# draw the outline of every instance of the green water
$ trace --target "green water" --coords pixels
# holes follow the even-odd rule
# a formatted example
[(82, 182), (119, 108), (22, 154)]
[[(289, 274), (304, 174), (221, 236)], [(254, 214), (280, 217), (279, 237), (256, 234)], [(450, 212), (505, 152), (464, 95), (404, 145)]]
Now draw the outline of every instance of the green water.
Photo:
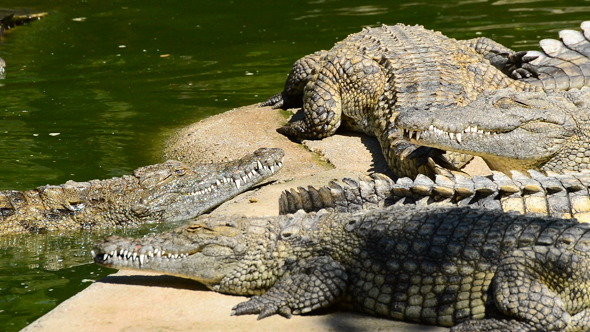
[[(301, 56), (324, 48), (365, 26), (396, 23), (421, 24), (456, 38), (490, 37), (515, 49), (535, 49), (539, 38), (555, 38), (560, 29), (577, 27), (582, 20), (590, 19), (590, 1), (479, 0), (447, 1), (337, 1), (323, 0), (301, 1), (175, 1), (3, 0), (0, 7), (27, 8), (51, 12), (45, 19), (12, 31), (1, 41), (0, 54), (7, 62), (7, 77), (0, 82), (0, 189), (27, 189), (46, 184), (59, 184), (71, 179), (79, 181), (123, 175), (140, 166), (160, 161), (161, 142), (174, 129), (211, 115), (240, 106), (259, 102), (280, 90), (292, 62)], [(0, 330), (17, 331), (100, 277), (112, 272), (89, 263), (88, 246), (99, 234), (80, 233), (67, 236), (29, 235), (0, 239)]]

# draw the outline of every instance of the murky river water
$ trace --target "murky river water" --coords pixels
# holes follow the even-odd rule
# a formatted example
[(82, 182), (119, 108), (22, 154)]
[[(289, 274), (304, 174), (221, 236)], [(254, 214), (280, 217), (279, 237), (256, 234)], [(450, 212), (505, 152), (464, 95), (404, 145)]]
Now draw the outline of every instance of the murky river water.
[[(51, 12), (45, 19), (12, 31), (1, 41), (0, 54), (8, 64), (6, 79), (0, 81), (0, 189), (30, 189), (40, 185), (62, 183), (70, 179), (81, 181), (123, 175), (140, 166), (160, 161), (161, 141), (176, 128), (232, 108), (258, 102), (281, 90), (292, 62), (303, 55), (324, 48), (365, 26), (396, 23), (421, 24), (456, 38), (490, 37), (515, 49), (535, 49), (539, 38), (555, 38), (560, 29), (577, 27), (582, 20), (590, 19), (590, 1), (501, 0), (495, 1), (476, 0), (358, 1), (315, 0), (309, 1), (163, 1), (33, 0), (3, 0), (0, 7), (32, 9)], [(65, 235), (27, 235), (0, 239), (0, 330), (17, 331), (97, 279), (112, 271), (90, 264), (88, 244), (101, 234), (82, 233)]]

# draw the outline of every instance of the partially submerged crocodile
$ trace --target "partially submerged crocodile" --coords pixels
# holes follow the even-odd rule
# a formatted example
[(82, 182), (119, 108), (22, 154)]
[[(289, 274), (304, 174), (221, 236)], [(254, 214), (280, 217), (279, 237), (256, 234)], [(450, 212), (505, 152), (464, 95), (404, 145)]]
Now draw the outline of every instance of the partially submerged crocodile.
[(69, 181), (62, 185), (49, 185), (26, 191), (0, 191), (0, 235), (23, 232), (57, 231), (85, 228), (101, 228), (158, 222), (169, 222), (192, 218), (211, 209), (269, 177), (281, 168), (284, 154), (281, 149), (263, 148), (234, 161), (195, 165), (189, 165), (176, 161), (169, 161), (140, 168), (134, 171), (133, 174), (111, 179), (82, 182)]
[[(32, 21), (37, 20), (42, 18), (48, 14), (47, 12), (37, 12), (25, 10), (0, 9), (0, 38), (2, 38), (6, 31), (11, 29), (17, 26), (26, 24)], [(0, 76), (3, 76), (5, 74), (5, 70), (6, 64), (4, 60), (0, 57)]]
[[(416, 147), (407, 142), (394, 123), (398, 114), (407, 112), (470, 109), (469, 105), (483, 92), (505, 88), (517, 91), (542, 91), (554, 89), (567, 89), (587, 85), (590, 75), (590, 64), (587, 53), (566, 54), (558, 48), (557, 52), (538, 53), (515, 52), (486, 38), (459, 41), (422, 27), (399, 25), (365, 29), (351, 35), (327, 51), (320, 51), (302, 58), (295, 63), (283, 91), (260, 105), (286, 108), (303, 106), (303, 120), (295, 120), (277, 131), (295, 139), (317, 139), (333, 135), (341, 124), (377, 138), (390, 168), (398, 176), (414, 176), (418, 173), (432, 175), (435, 162), (446, 168), (452, 168), (437, 150)], [(581, 33), (570, 30), (561, 31), (565, 43), (579, 45), (584, 50), (590, 43)], [(553, 43), (541, 42), (547, 50), (556, 48)], [(590, 24), (583, 23), (582, 27), (586, 33)]]
[(42, 12), (26, 10), (0, 9), (0, 34), (2, 34), (6, 31), (20, 25), (23, 25), (42, 18), (48, 14), (47, 12)]
[(457, 325), (452, 331), (522, 331), (526, 330), (561, 331), (587, 331), (590, 327), (590, 225), (556, 218), (535, 217), (465, 208), (430, 207), (395, 207), (363, 211), (352, 214), (322, 211), (318, 213), (260, 218), (221, 216), (201, 217), (189, 225), (168, 233), (137, 239), (112, 237), (96, 245), (94, 259), (96, 263), (120, 269), (150, 270), (198, 280), (211, 289), (223, 293), (255, 296), (233, 308), (232, 315), (257, 314), (262, 318), (276, 314), (287, 316), (305, 313), (341, 302), (361, 312), (402, 320), (447, 326)]

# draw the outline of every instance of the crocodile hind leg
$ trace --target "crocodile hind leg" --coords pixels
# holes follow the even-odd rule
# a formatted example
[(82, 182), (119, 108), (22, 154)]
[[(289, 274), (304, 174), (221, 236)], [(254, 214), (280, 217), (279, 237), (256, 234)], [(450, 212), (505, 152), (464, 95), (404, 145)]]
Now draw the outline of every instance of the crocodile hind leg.
[[(486, 331), (517, 330), (523, 326), (531, 326), (530, 330), (555, 331), (586, 331), (590, 328), (589, 323), (588, 309), (590, 305), (590, 257), (581, 255), (566, 249), (547, 246), (535, 246), (533, 247), (517, 249), (507, 256), (499, 266), (491, 285), (492, 297), (496, 307), (504, 317), (513, 319), (487, 320), (491, 329), (483, 329)], [(467, 322), (456, 327), (453, 331), (481, 331), (481, 325), (475, 322)]]
[(524, 322), (514, 320), (500, 319), (485, 319), (481, 320), (471, 320), (456, 326), (450, 329), (450, 332), (515, 332), (536, 331), (540, 331), (533, 326)]
[(339, 263), (328, 257), (322, 256), (295, 263), (295, 267), (275, 283), (265, 294), (253, 297), (249, 300), (238, 304), (232, 310), (232, 315), (258, 314), (260, 319), (276, 314), (289, 317), (293, 314), (300, 314), (309, 312), (316, 309), (327, 307), (335, 302), (343, 295), (347, 281), (347, 276), (345, 270)]
[(260, 106), (270, 106), (274, 108), (296, 108), (302, 106), (304, 88), (313, 76), (314, 71), (317, 69), (322, 58), (326, 53), (326, 51), (319, 51), (301, 58), (294, 63), (285, 84), (284, 90), (270, 98), (266, 101), (260, 104)]
[(513, 79), (519, 79), (523, 78), (536, 77), (537, 73), (532, 67), (525, 68), (527, 51), (516, 52), (493, 40), (485, 37), (480, 37), (478, 38), (457, 41), (460, 43), (467, 45), (485, 58), (494, 66)]

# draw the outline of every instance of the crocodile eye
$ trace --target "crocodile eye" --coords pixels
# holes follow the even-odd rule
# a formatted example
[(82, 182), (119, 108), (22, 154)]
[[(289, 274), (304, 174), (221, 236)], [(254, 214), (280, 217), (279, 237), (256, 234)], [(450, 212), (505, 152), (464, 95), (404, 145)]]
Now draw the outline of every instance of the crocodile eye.
[(512, 108), (515, 107), (523, 107), (528, 108), (531, 106), (526, 103), (509, 97), (503, 97), (494, 102), (494, 106), (499, 108), (506, 109)]
[(174, 171), (175, 175), (182, 176), (186, 174), (186, 170), (184, 169), (178, 169)]

